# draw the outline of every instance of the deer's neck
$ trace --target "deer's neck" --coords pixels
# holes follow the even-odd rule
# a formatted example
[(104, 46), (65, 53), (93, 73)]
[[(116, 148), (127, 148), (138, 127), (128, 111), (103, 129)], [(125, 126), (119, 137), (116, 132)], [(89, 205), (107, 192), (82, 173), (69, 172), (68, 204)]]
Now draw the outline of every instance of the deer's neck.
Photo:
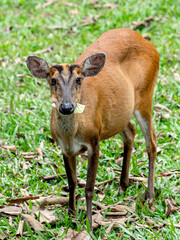
[(78, 122), (77, 124), (76, 114), (72, 113), (74, 114), (66, 115), (59, 114), (58, 116), (58, 120), (57, 122), (60, 133), (61, 134), (65, 135), (66, 136), (74, 136), (77, 130)]

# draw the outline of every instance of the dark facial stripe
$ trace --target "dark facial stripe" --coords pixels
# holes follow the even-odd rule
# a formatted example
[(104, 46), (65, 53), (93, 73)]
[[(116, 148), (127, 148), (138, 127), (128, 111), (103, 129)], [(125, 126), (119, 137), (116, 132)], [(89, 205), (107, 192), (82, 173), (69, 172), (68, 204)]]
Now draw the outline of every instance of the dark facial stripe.
[(73, 71), (76, 67), (80, 68), (80, 66), (78, 65), (71, 65), (69, 69), (69, 70), (71, 73), (71, 75)]
[(58, 65), (55, 65), (50, 68), (56, 68), (59, 72), (60, 74), (63, 70), (63, 67)]

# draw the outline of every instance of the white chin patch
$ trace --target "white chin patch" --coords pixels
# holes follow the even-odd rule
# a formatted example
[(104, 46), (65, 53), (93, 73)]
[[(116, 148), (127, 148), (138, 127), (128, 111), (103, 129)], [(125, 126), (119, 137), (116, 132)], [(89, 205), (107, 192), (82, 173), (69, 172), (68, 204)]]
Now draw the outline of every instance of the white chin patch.
[(77, 104), (77, 105), (74, 111), (74, 113), (82, 113), (84, 111), (85, 107), (86, 106), (78, 103)]
[(56, 108), (56, 104), (54, 103), (52, 103), (52, 107)]

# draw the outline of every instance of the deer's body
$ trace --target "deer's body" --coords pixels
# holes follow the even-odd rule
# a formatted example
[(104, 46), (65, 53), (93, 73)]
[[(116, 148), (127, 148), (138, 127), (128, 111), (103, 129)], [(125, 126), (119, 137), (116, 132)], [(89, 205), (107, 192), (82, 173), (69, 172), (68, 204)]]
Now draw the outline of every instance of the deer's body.
[[(45, 70), (49, 71), (47, 79), (51, 79), (55, 77), (59, 82), (59, 86), (64, 82), (63, 87), (58, 87), (67, 90), (62, 90), (63, 99), (60, 99), (60, 95), (52, 86), (51, 91), (51, 99), (57, 106), (52, 108), (51, 119), (51, 131), (53, 139), (61, 146), (68, 178), (70, 191), (70, 210), (75, 211), (75, 190), (77, 182), (76, 177), (76, 163), (75, 156), (81, 152), (88, 151), (88, 166), (86, 190), (87, 210), (87, 215), (92, 229), (91, 208), (92, 200), (94, 192), (94, 186), (98, 163), (99, 149), (99, 141), (109, 138), (119, 133), (121, 134), (124, 144), (124, 152), (123, 167), (121, 177), (121, 186), (124, 190), (129, 184), (129, 165), (135, 133), (135, 129), (129, 121), (134, 113), (146, 140), (147, 150), (149, 158), (149, 174), (148, 189), (144, 198), (152, 199), (154, 192), (154, 178), (156, 151), (156, 139), (151, 120), (151, 112), (153, 91), (157, 76), (159, 65), (159, 56), (153, 44), (147, 41), (140, 34), (128, 29), (115, 29), (105, 33), (85, 50), (75, 63), (78, 67), (65, 64), (60, 64), (60, 70), (55, 66)], [(82, 113), (67, 113), (73, 111), (70, 107), (66, 109), (63, 104), (69, 104), (78, 102), (86, 106)], [(87, 78), (83, 81), (80, 88), (76, 87), (77, 92), (75, 98), (74, 96), (72, 79), (82, 75)], [(71, 86), (72, 96), (69, 96), (65, 81)], [(94, 73), (95, 66), (100, 69), (98, 75)], [(36, 77), (37, 74), (30, 69)], [(106, 54), (106, 61), (103, 59)], [(93, 69), (93, 73), (89, 71)], [(61, 113), (65, 111), (65, 115)]]

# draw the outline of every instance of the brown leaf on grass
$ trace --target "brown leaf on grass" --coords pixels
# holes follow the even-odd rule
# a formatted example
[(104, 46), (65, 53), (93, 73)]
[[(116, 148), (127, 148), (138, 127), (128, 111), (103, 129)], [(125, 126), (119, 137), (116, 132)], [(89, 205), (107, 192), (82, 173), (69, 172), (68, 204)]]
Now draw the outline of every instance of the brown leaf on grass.
[(16, 234), (16, 235), (20, 235), (22, 238), (23, 233), (24, 221), (25, 220), (20, 220), (19, 223), (18, 228)]
[(70, 227), (68, 230), (65, 238), (62, 239), (65, 240), (72, 240), (70, 239), (77, 240), (91, 240), (91, 238), (85, 231), (79, 232), (79, 233), (74, 230), (73, 231)]
[(11, 206), (5, 206), (7, 207), (0, 208), (0, 214), (3, 213), (9, 215), (15, 215), (16, 216), (20, 214), (22, 210), (22, 208), (21, 207)]
[(35, 211), (33, 207), (33, 211), (35, 214), (37, 218), (40, 214), (40, 223), (42, 223), (46, 222), (50, 224), (53, 224), (59, 220), (59, 219), (54, 216), (54, 212), (53, 210), (43, 209), (41, 209), (39, 206), (36, 208), (35, 207)]
[(72, 239), (75, 240), (92, 240), (92, 239), (84, 229), (83, 231), (76, 234)]
[(133, 210), (133, 208), (125, 205), (116, 205), (109, 208), (114, 212), (122, 212), (127, 213), (127, 211), (130, 212), (134, 211)]
[[(180, 228), (180, 220), (179, 223), (175, 224), (173, 223), (173, 226), (176, 228)], [(165, 224), (171, 226), (172, 224), (171, 223), (167, 223)]]
[(151, 39), (151, 35), (147, 33), (146, 33), (142, 35), (145, 39), (149, 41)]
[(114, 225), (114, 223), (111, 223), (106, 229), (105, 231), (108, 235), (110, 233)]
[(144, 28), (148, 26), (147, 22), (143, 21), (138, 21), (140, 22), (133, 21), (132, 24), (132, 28), (133, 30), (143, 27)]
[(80, 178), (77, 178), (77, 183), (80, 188), (81, 188), (85, 187), (86, 183), (86, 181)]
[(134, 20), (132, 23), (132, 29), (134, 30), (140, 28), (148, 27), (148, 23), (152, 21), (157, 21), (161, 20), (157, 18), (156, 20), (154, 17), (150, 16), (146, 18), (145, 17), (144, 21), (135, 22)]
[(180, 170), (176, 170), (172, 171), (168, 171), (162, 172), (156, 177), (167, 176), (171, 176), (173, 174), (179, 174), (180, 176)]
[(173, 204), (175, 203), (171, 201), (173, 200), (169, 199), (165, 199), (166, 208), (165, 213), (167, 217), (177, 211), (178, 211), (179, 208)]
[(105, 197), (105, 194), (100, 194), (99, 192), (98, 197), (100, 202), (102, 202)]
[(23, 170), (27, 170), (27, 169), (31, 168), (31, 165), (26, 163), (27, 162), (22, 161), (24, 162), (21, 162), (21, 165)]
[(147, 183), (148, 179), (143, 177), (138, 177), (130, 176), (129, 179), (130, 180), (134, 181), (137, 182), (135, 181), (139, 182), (143, 182)]
[(108, 207), (106, 205), (99, 202), (93, 200), (92, 203), (94, 205), (95, 205), (101, 209), (106, 209)]
[(103, 217), (101, 213), (97, 213), (97, 214), (92, 215), (92, 228), (94, 229), (98, 227), (100, 225), (96, 222), (100, 221), (103, 221)]
[(37, 152), (23, 152), (21, 153), (24, 159), (27, 160), (32, 160), (37, 159)]
[(20, 213), (22, 214), (20, 214), (22, 218), (28, 222), (31, 226), (32, 227), (36, 230), (43, 231), (44, 231), (44, 228), (42, 224), (33, 217), (31, 215)]
[(6, 200), (8, 203), (13, 204), (18, 204), (26, 202), (24, 201), (39, 199), (39, 196), (26, 196), (28, 197), (23, 197), (15, 199), (10, 199)]
[(146, 220), (147, 224), (151, 225), (151, 227), (158, 229), (162, 227), (164, 224), (165, 223), (158, 223), (158, 224), (155, 222), (154, 221), (152, 218), (148, 217), (146, 217)]
[(154, 106), (154, 110), (157, 112), (162, 111), (168, 112), (166, 113), (171, 113), (172, 111), (166, 107), (161, 104), (157, 104)]
[(11, 152), (17, 152), (17, 148), (13, 145), (9, 146), (10, 145), (1, 145), (1, 149), (2, 148), (6, 150), (9, 150)]
[(122, 211), (120, 212), (108, 212), (107, 211), (106, 216), (125, 216), (127, 213), (127, 211)]
[(114, 219), (97, 220), (96, 221), (97, 223), (102, 226), (106, 226), (106, 225), (114, 223), (114, 225), (120, 224), (124, 226), (125, 228), (126, 226), (126, 224), (125, 224), (127, 220), (127, 218), (125, 217), (122, 218)]
[(38, 159), (43, 159), (43, 152), (41, 148), (38, 148), (36, 149), (38, 154)]
[(48, 205), (63, 204), (68, 203), (69, 201), (69, 197), (44, 197), (46, 198), (42, 198), (38, 199), (38, 202), (42, 203), (41, 204), (40, 206), (42, 207), (48, 204)]
[(20, 191), (23, 197), (28, 197), (29, 195), (29, 194), (26, 189), (20, 188)]

